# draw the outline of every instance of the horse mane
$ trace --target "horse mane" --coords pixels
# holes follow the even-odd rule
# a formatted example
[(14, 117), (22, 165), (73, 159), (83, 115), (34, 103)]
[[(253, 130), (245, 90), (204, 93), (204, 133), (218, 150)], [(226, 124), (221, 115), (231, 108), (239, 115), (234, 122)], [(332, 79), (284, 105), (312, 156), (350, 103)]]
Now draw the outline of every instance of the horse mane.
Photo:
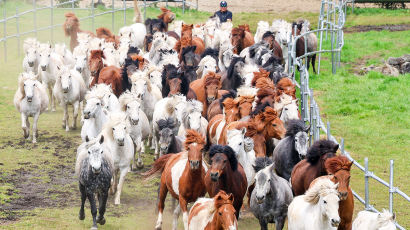
[(121, 123), (126, 121), (126, 114), (123, 112), (117, 112), (113, 113), (110, 113), (108, 121), (104, 124), (102, 129), (101, 134), (105, 136), (104, 137), (108, 138), (111, 140), (113, 140), (113, 135), (112, 128), (117, 125)]
[(138, 54), (142, 51), (137, 47), (129, 46), (129, 48), (127, 52), (127, 55), (134, 54)]
[(204, 84), (207, 85), (216, 84), (220, 86), (221, 86), (222, 82), (221, 81), (221, 75), (214, 72), (208, 72), (204, 77)]
[(197, 112), (202, 113), (203, 109), (203, 107), (202, 102), (201, 102), (197, 100), (191, 99), (193, 100), (188, 100), (185, 107), (183, 112), (182, 113), (182, 117), (185, 118), (191, 113), (193, 112)]
[(270, 106), (268, 102), (263, 103), (265, 104), (261, 104), (257, 106), (256, 107), (252, 112), (251, 115), (253, 117), (259, 114), (264, 112), (267, 107), (271, 107)]
[(313, 186), (309, 188), (306, 192), (304, 196), (305, 201), (316, 205), (320, 198), (321, 197), (326, 196), (332, 194), (338, 195), (338, 192), (335, 186), (335, 185), (330, 179), (326, 178), (324, 178), (317, 180), (313, 185)]
[(127, 57), (123, 66), (121, 69), (122, 85), (123, 89), (127, 89), (130, 90), (132, 86), (132, 84), (130, 84), (129, 79), (127, 68), (132, 65), (135, 65), (137, 68), (139, 64), (139, 61), (134, 59), (130, 57)]
[(204, 52), (200, 55), (201, 61), (204, 57), (209, 56), (211, 56), (213, 58), (218, 62), (219, 58), (219, 51), (217, 49), (207, 48), (206, 48)]
[(219, 104), (222, 111), (223, 109), (223, 103), (225, 99), (230, 98), (234, 99), (237, 96), (235, 91), (233, 90), (229, 90), (228, 93), (223, 94), (221, 98), (219, 100)]
[(239, 75), (238, 77), (234, 76), (235, 69), (235, 65), (239, 62), (241, 61), (241, 62), (245, 63), (245, 58), (243, 57), (233, 57), (227, 71), (227, 78), (230, 79), (234, 78), (235, 77), (234, 81), (232, 85), (232, 88), (235, 89), (239, 87), (242, 83), (242, 79)]
[(232, 194), (229, 194), (229, 195), (223, 190), (219, 190), (219, 192), (214, 196), (213, 201), (214, 206), (215, 210), (217, 210), (224, 205), (228, 204), (233, 205), (233, 201), (229, 199)]
[(131, 56), (130, 54), (130, 57), (134, 62), (139, 63), (135, 66), (139, 67), (137, 68), (142, 70), (144, 67), (144, 63), (145, 65), (146, 60), (143, 56), (136, 54), (132, 54)]
[(108, 28), (102, 27), (96, 29), (96, 34), (98, 38), (106, 39), (109, 38), (114, 38), (114, 36), (111, 31)]
[(182, 47), (181, 55), (181, 59), (184, 59), (184, 55), (187, 54), (187, 53), (193, 51), (191, 52), (195, 52), (195, 51), (197, 47), (196, 46), (192, 46), (190, 45), (186, 46), (182, 45), (181, 47)]
[(270, 122), (278, 118), (278, 114), (277, 113), (273, 108), (269, 106), (270, 107), (265, 107), (265, 110), (263, 114), (263, 120), (268, 121), (266, 122)]
[(96, 98), (101, 100), (106, 94), (111, 94), (113, 93), (112, 88), (108, 85), (104, 83), (99, 83), (101, 84), (96, 84), (86, 93), (85, 98), (87, 100), (91, 99), (92, 98)]
[(244, 24), (242, 25), (238, 25), (239, 28), (244, 30), (245, 31), (249, 32), (250, 34), (250, 26), (248, 24)]
[(384, 226), (389, 222), (393, 222), (394, 225), (395, 215), (389, 212), (389, 210), (383, 209), (382, 212), (379, 213), (377, 219), (377, 226), (382, 227), (380, 226)]
[(206, 143), (205, 139), (201, 134), (194, 130), (189, 129), (187, 130), (186, 131), (186, 139), (184, 143), (185, 150), (186, 149), (188, 149), (189, 145), (195, 143), (202, 145), (205, 145)]
[(256, 122), (252, 121), (250, 121), (246, 123), (247, 132), (245, 134), (246, 137), (252, 137), (258, 134), (259, 132), (258, 128), (257, 130), (257, 126)]
[(277, 84), (276, 86), (277, 90), (277, 95), (279, 95), (283, 92), (284, 92), (289, 95), (293, 97), (295, 96), (295, 91), (296, 93), (295, 86), (291, 80), (292, 79), (286, 78), (282, 78)]
[(260, 88), (257, 93), (257, 95), (256, 95), (258, 99), (257, 99), (256, 103), (259, 104), (260, 104), (262, 99), (268, 96), (271, 96), (275, 94), (275, 91), (273, 89), (269, 88)]
[(255, 97), (257, 93), (258, 89), (253, 87), (245, 86), (243, 86), (237, 89), (238, 94), (237, 92), (238, 97)]
[(268, 157), (257, 157), (254, 164), (252, 165), (254, 170), (256, 173), (268, 166), (272, 164), (273, 163), (272, 159), (271, 159)]
[(182, 24), (181, 35), (185, 33), (183, 32), (192, 31), (193, 27), (193, 24), (183, 24), (185, 23)]
[(326, 159), (325, 164), (326, 172), (327, 170), (328, 174), (334, 174), (340, 170), (343, 170), (350, 171), (353, 162), (351, 162), (347, 157), (343, 156), (337, 156), (335, 157), (334, 157)]
[(257, 80), (255, 86), (256, 88), (261, 89), (266, 88), (274, 90), (275, 89), (275, 85), (273, 81), (269, 78), (260, 78), (258, 79)]
[(273, 37), (271, 38), (275, 39), (275, 34), (274, 33), (270, 31), (266, 31), (262, 36), (262, 40), (268, 37)]
[(209, 151), (209, 157), (211, 160), (213, 156), (217, 153), (222, 153), (226, 155), (230, 163), (230, 165), (233, 171), (236, 171), (238, 166), (238, 163), (235, 152), (230, 146), (226, 145), (212, 145)]
[(31, 72), (24, 72), (20, 74), (18, 81), (18, 91), (20, 94), (18, 98), (19, 100), (20, 101), (24, 99), (26, 95), (25, 96), (24, 86), (24, 82), (27, 80), (36, 80), (37, 82), (37, 79), (33, 72), (29, 71)]
[(322, 140), (316, 141), (308, 150), (306, 156), (307, 162), (308, 162), (313, 165), (315, 165), (319, 160), (321, 156), (327, 153), (336, 153), (337, 149), (338, 149), (339, 145), (332, 141), (323, 139)]
[(235, 36), (241, 36), (239, 37), (244, 38), (245, 34), (244, 32), (246, 31), (244, 29), (239, 27), (240, 28), (235, 27), (237, 28), (233, 28), (231, 34), (232, 32), (232, 37)]
[(102, 50), (91, 50), (90, 55), (90, 60), (96, 59), (101, 60), (101, 59), (105, 59), (105, 56)]
[(127, 104), (128, 104), (135, 101), (139, 101), (139, 100), (136, 96), (136, 95), (132, 93), (128, 90), (122, 94), (120, 95), (119, 100), (121, 110), (125, 112)]
[(261, 69), (260, 67), (259, 72), (253, 72), (254, 76), (251, 82), (251, 85), (254, 86), (256, 85), (257, 81), (261, 78), (269, 78), (269, 74), (271, 73), (262, 68)]
[(147, 88), (148, 92), (151, 92), (152, 88), (152, 86), (151, 82), (148, 77), (144, 76), (141, 76), (135, 75), (135, 72), (131, 77), (131, 81), (134, 82), (140, 79), (141, 79), (147, 83)]
[(176, 124), (175, 123), (174, 119), (171, 117), (169, 117), (165, 119), (161, 119), (157, 121), (157, 123), (159, 130), (162, 130), (167, 128), (172, 130), (174, 129)]
[(227, 98), (222, 102), (224, 110), (224, 111), (231, 110), (233, 108), (237, 107), (238, 105), (238, 101), (232, 98)]
[(287, 136), (294, 137), (298, 132), (305, 131), (305, 125), (303, 121), (298, 119), (293, 119), (288, 121), (287, 130), (285, 136)]

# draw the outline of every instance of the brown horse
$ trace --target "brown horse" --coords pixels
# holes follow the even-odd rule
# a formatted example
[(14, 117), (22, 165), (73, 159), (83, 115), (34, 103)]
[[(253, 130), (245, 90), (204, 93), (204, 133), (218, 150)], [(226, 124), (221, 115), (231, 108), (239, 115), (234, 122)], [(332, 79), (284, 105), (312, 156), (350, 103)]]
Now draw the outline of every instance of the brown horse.
[[(304, 37), (302, 37), (298, 39), (296, 43), (296, 57), (299, 57), (305, 54), (305, 46)], [(296, 22), (293, 22), (292, 27), (292, 34), (293, 36), (299, 36), (301, 33), (302, 27), (302, 23), (297, 24)], [(296, 35), (295, 34), (295, 25), (296, 27)]]
[(96, 84), (104, 83), (110, 85), (115, 95), (118, 97), (121, 95), (124, 90), (122, 84), (121, 69), (115, 66), (104, 66), (102, 59), (105, 58), (103, 51), (99, 50), (92, 50), (88, 61), (92, 79), (90, 84), (90, 88)]
[(337, 156), (332, 158), (328, 158), (325, 162), (325, 166), (328, 176), (322, 176), (317, 178), (310, 184), (309, 188), (320, 178), (327, 177), (335, 183), (339, 184), (338, 188), (340, 200), (339, 203), (339, 214), (341, 221), (338, 227), (338, 230), (352, 230), (352, 221), (354, 206), (354, 201), (353, 194), (349, 185), (350, 179), (350, 170), (353, 163), (347, 157), (343, 156)]
[[(181, 34), (181, 38), (175, 45), (174, 50), (175, 50), (180, 54), (182, 53), (182, 49), (185, 47), (190, 46), (196, 46), (195, 53), (196, 54), (201, 55), (205, 50), (205, 44), (203, 40), (197, 37), (192, 37), (192, 34), (193, 24), (187, 25), (189, 24), (184, 24), (182, 25)], [(181, 56), (180, 59), (181, 61)]]
[(217, 230), (222, 229), (226, 230), (233, 229), (237, 229), (237, 219), (235, 214), (236, 212), (233, 206), (234, 198), (232, 194), (226, 194), (224, 190), (220, 190), (213, 198), (204, 198), (198, 199), (192, 207), (189, 213), (188, 227), (189, 226), (195, 227), (195, 229), (204, 229)]
[(225, 91), (220, 90), (222, 85), (221, 82), (221, 77), (218, 73), (210, 72), (202, 78), (194, 81), (190, 83), (190, 88), (196, 95), (197, 100), (203, 103), (203, 110), (202, 114), (206, 119), (208, 106), (215, 100), (221, 97), (221, 96)]
[(236, 54), (240, 54), (241, 51), (246, 48), (251, 46), (255, 43), (252, 34), (248, 31), (246, 31), (246, 27), (244, 26), (240, 26), (237, 28), (233, 28), (232, 30), (231, 43), (234, 47), (233, 52)]
[[(185, 151), (175, 154), (168, 154), (162, 156), (154, 162), (152, 169), (142, 175), (147, 176), (151, 176), (157, 172), (161, 172), (161, 180), (159, 196), (158, 211), (158, 218), (155, 229), (161, 229), (162, 223), (162, 215), (164, 208), (164, 204), (168, 190), (174, 198), (179, 200), (180, 207), (183, 213), (183, 220), (185, 229), (188, 229), (188, 215), (187, 204), (195, 201), (200, 197), (204, 196), (206, 192), (206, 189), (204, 180), (206, 172), (202, 158), (202, 154), (205, 144), (205, 139), (197, 132), (193, 130), (186, 130), (186, 139), (184, 145)], [(174, 228), (175, 230), (178, 217), (174, 215)]]
[(236, 97), (236, 92), (232, 90), (231, 90), (226, 93), (223, 93), (221, 98), (217, 99), (219, 100), (214, 100), (209, 106), (208, 108), (207, 115), (208, 120), (210, 120), (215, 116), (219, 114), (223, 114), (223, 104), (222, 104), (225, 99), (230, 98), (235, 99)]
[(77, 33), (86, 33), (91, 34), (89, 35), (93, 37), (95, 36), (92, 32), (88, 31), (84, 31), (80, 29), (80, 26), (79, 21), (75, 14), (71, 12), (69, 12), (65, 14), (66, 19), (63, 25), (63, 29), (65, 33), (65, 36), (70, 36), (70, 48), (72, 52), (74, 49), (78, 44), (77, 37)]
[(317, 141), (309, 148), (305, 159), (296, 164), (293, 169), (291, 175), (291, 183), (294, 194), (296, 196), (304, 194), (307, 189), (312, 181), (317, 177), (327, 175), (327, 172), (325, 166), (325, 161), (329, 158), (334, 157), (339, 147), (340, 146), (332, 141), (326, 140)]
[(290, 96), (292, 96), (293, 99), (296, 99), (296, 88), (295, 84), (293, 84), (292, 80), (286, 77), (284, 78), (283, 78), (277, 83), (276, 88), (276, 97), (279, 97), (284, 93)]
[(165, 23), (166, 27), (166, 31), (168, 31), (168, 24), (172, 22), (175, 18), (175, 14), (170, 10), (163, 7), (160, 8), (162, 12), (158, 17), (158, 19), (160, 19)]
[(229, 193), (232, 193), (234, 197), (233, 205), (236, 211), (236, 216), (238, 219), (243, 202), (243, 198), (247, 190), (247, 181), (245, 173), (242, 166), (238, 162), (234, 151), (231, 147), (227, 146), (217, 145), (213, 145), (210, 149), (209, 156), (211, 160), (211, 165), (205, 176), (205, 181), (206, 189), (208, 193), (211, 197), (215, 196), (221, 189)]
[(120, 41), (120, 37), (113, 34), (112, 33), (109, 29), (104, 27), (101, 27), (96, 29), (96, 33), (97, 37), (105, 40), (105, 42), (113, 42), (115, 48), (118, 48)]
[(275, 56), (279, 58), (281, 63), (283, 63), (283, 57), (282, 48), (281, 48), (279, 43), (275, 40), (275, 36), (273, 32), (269, 31), (267, 31), (267, 32), (263, 34), (262, 39), (265, 42), (269, 45), (269, 49), (273, 51), (274, 56)]

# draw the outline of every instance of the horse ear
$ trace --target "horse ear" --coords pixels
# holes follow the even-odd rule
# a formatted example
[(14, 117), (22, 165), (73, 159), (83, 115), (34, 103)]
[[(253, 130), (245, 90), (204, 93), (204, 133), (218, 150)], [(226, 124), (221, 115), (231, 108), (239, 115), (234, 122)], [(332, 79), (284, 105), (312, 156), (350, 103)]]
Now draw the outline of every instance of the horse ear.
[(85, 137), (85, 141), (88, 142), (90, 141), (88, 135)]
[(193, 29), (193, 24), (192, 25), (191, 23), (190, 28)]
[(191, 48), (194, 53), (195, 51), (197, 47), (198, 46), (192, 46), (192, 48)]
[(337, 144), (335, 144), (333, 148), (334, 152), (337, 152), (338, 148), (339, 150), (339, 145)]
[(233, 203), (234, 201), (234, 197), (232, 193), (230, 193), (228, 199), (229, 200)]
[(247, 131), (246, 127), (243, 127), (241, 130), (242, 135), (245, 135)]
[(102, 134), (101, 137), (99, 141), (99, 142), (101, 145), (104, 141), (104, 136)]
[(61, 70), (59, 66), (57, 64), (57, 69), (60, 70)]
[(310, 129), (311, 125), (310, 124), (307, 128), (306, 126), (304, 131), (307, 133), (311, 130)]
[(393, 213), (392, 216), (392, 220), (395, 221), (396, 217), (395, 213)]

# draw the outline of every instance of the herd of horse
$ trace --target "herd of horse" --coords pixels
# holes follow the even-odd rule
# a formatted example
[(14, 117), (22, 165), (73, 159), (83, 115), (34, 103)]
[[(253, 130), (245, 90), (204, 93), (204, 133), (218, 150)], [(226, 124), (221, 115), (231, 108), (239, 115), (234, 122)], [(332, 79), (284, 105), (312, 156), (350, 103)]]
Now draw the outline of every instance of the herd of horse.
[[(63, 127), (66, 131), (77, 128), (77, 115), (81, 115), (81, 144), (78, 148), (75, 168), (81, 194), (80, 220), (85, 219), (84, 204), (89, 199), (94, 229), (106, 222), (104, 216), (108, 195), (115, 195), (114, 204), (121, 204), (121, 192), (127, 173), (144, 167), (143, 157), (147, 148), (154, 149), (155, 161), (150, 169), (141, 174), (148, 179), (160, 173), (158, 216), (155, 229), (162, 229), (163, 213), (167, 192), (178, 202), (174, 212), (173, 229), (177, 228), (178, 218), (182, 210), (184, 229), (237, 229), (241, 211), (248, 208), (259, 221), (261, 229), (267, 229), (269, 223), (275, 223), (276, 229), (283, 229), (286, 219), (289, 230), (310, 229), (394, 229), (394, 217), (387, 212), (374, 215), (366, 211), (360, 213), (353, 224), (353, 195), (349, 186), (351, 163), (346, 157), (337, 154), (338, 144), (328, 140), (315, 141), (309, 148), (309, 128), (300, 118), (295, 85), (286, 73), (288, 37), (294, 32), (292, 25), (283, 20), (275, 20), (271, 26), (266, 22), (260, 21), (254, 37), (248, 25), (233, 26), (232, 22), (220, 23), (217, 17), (211, 17), (205, 23), (193, 25), (174, 20), (176, 15), (163, 7), (162, 14), (155, 18), (123, 27), (116, 36), (103, 26), (94, 33), (81, 30), (78, 18), (72, 13), (65, 13), (64, 33), (71, 38), (69, 50), (64, 44), (49, 45), (30, 38), (24, 42), (25, 56), (14, 103), (21, 115), (24, 137), (28, 139), (30, 128), (28, 117), (34, 117), (32, 141), (37, 142), (37, 121), (41, 113), (47, 110), (54, 111), (56, 101), (64, 108)], [(310, 29), (307, 19), (292, 23), (298, 33)], [(69, 125), (68, 105), (73, 105), (73, 124)], [(297, 54), (303, 56), (305, 43), (297, 43)], [(309, 39), (309, 50), (316, 50), (315, 38)], [(99, 203), (97, 212), (95, 193)], [(188, 203), (194, 203), (189, 211)]]

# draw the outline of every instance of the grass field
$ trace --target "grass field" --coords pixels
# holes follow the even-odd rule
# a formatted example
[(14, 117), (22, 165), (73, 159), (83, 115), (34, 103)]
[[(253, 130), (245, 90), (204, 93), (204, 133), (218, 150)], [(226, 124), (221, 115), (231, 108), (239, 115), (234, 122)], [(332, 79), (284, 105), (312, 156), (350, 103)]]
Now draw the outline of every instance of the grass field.
[[(374, 72), (361, 76), (354, 75), (355, 71), (362, 66), (380, 63), (380, 59), (386, 59), (390, 56), (400, 56), (410, 52), (410, 31), (392, 32), (385, 31), (377, 32), (369, 32), (345, 34), (345, 45), (342, 52), (342, 66), (335, 75), (330, 74), (329, 56), (323, 56), (321, 75), (311, 75), (310, 82), (324, 118), (330, 121), (332, 126), (332, 134), (338, 138), (345, 138), (346, 149), (362, 164), (364, 157), (369, 157), (370, 169), (383, 179), (388, 180), (388, 159), (395, 159), (395, 185), (408, 194), (410, 193), (409, 177), (410, 115), (409, 101), (410, 87), (410, 75), (390, 77)], [(22, 139), (20, 117), (11, 102), (17, 86), (17, 77), (21, 70), (22, 55), (17, 54), (17, 39), (12, 39), (6, 43), (8, 54), (8, 62), (4, 62), (4, 46), (0, 43), (0, 189), (0, 229), (88, 229), (91, 225), (90, 212), (87, 204), (85, 222), (79, 221), (77, 217), (80, 202), (77, 181), (73, 176), (76, 148), (80, 143), (79, 130), (66, 132), (61, 129), (62, 111), (60, 107), (55, 113), (47, 112), (41, 115), (39, 123), (40, 135), (36, 146)], [(151, 229), (156, 219), (155, 209), (157, 180), (143, 181), (138, 173), (128, 173), (122, 196), (122, 205), (117, 207), (109, 200), (107, 210), (107, 224), (100, 229)], [(359, 25), (410, 24), (409, 10), (392, 11), (377, 9), (356, 9), (354, 14), (349, 13), (345, 24), (349, 27)], [(315, 25), (318, 14), (293, 12), (285, 15), (251, 13), (235, 14), (235, 24), (249, 23), (253, 32), (259, 19), (271, 21), (276, 18), (283, 18), (290, 21), (302, 17), (308, 18)], [(371, 182), (370, 201), (378, 210), (388, 207), (388, 189)], [(410, 229), (408, 202), (397, 196), (394, 200), (396, 215), (400, 224)], [(180, 9), (173, 8), (178, 18), (190, 23), (205, 21), (210, 13), (190, 10), (183, 15)], [(355, 167), (352, 172), (351, 186), (360, 194), (364, 196), (363, 174)], [(32, 7), (19, 1), (8, 1), (6, 5), (0, 5), (1, 10), (5, 8), (8, 16), (13, 15), (17, 5), (20, 12)], [(240, 229), (258, 229), (258, 223), (251, 214), (245, 213), (239, 224)], [(33, 29), (33, 15), (27, 14), (20, 18), (20, 32)], [(50, 10), (44, 10), (37, 15), (37, 27), (50, 25)], [(95, 18), (94, 27), (111, 25), (111, 14)], [(64, 36), (60, 26), (53, 31), (54, 42), (70, 42)], [(54, 23), (63, 23), (65, 10), (59, 9), (54, 11)], [(123, 25), (122, 11), (115, 14), (115, 31)], [(38, 38), (43, 42), (51, 40), (50, 31), (38, 32)], [(15, 21), (6, 24), (7, 34), (11, 36), (16, 30)], [(166, 210), (164, 228), (169, 230), (171, 213)], [(82, 28), (92, 30), (91, 20), (81, 21)], [(159, 10), (150, 8), (147, 13), (150, 18), (158, 14)], [(146, 154), (144, 160), (145, 165), (152, 164), (152, 155)], [(76, 10), (75, 13), (82, 17), (90, 15), (89, 11)], [(130, 9), (127, 13), (127, 24), (131, 23), (133, 13)], [(362, 205), (356, 201), (355, 206), (356, 212), (363, 209)], [(0, 25), (0, 37), (3, 37), (3, 25)], [(95, 13), (102, 13), (105, 9), (97, 9)]]

